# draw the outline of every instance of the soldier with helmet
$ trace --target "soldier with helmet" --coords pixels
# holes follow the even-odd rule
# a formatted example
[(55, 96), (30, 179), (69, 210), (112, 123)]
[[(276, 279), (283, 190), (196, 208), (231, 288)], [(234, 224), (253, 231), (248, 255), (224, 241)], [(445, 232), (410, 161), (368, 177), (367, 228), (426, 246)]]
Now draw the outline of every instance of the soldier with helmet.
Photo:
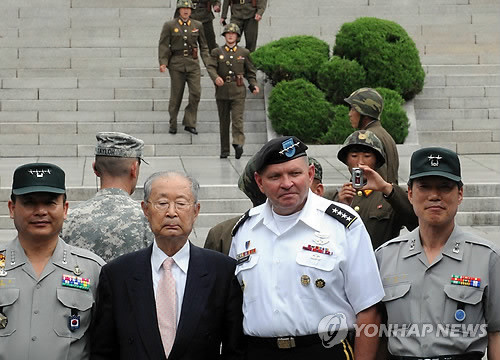
[(215, 85), (215, 94), (219, 117), (221, 149), (220, 158), (228, 158), (230, 151), (229, 142), (229, 126), (232, 118), (232, 142), (235, 153), (235, 158), (239, 159), (243, 153), (243, 146), (245, 141), (243, 120), (245, 100), (247, 91), (244, 85), (244, 78), (246, 78), (249, 84), (248, 88), (255, 95), (259, 94), (259, 89), (256, 78), (256, 70), (250, 58), (248, 49), (242, 48), (237, 45), (241, 34), (240, 29), (237, 24), (229, 24), (224, 27), (222, 34), (225, 38), (225, 45), (219, 48), (216, 48), (211, 52), (212, 60), (207, 66), (207, 70)]
[(165, 72), (168, 68), (171, 81), (171, 91), (168, 109), (170, 117), (169, 134), (177, 134), (177, 118), (184, 92), (185, 84), (188, 83), (189, 95), (188, 104), (184, 110), (184, 116), (183, 121), (184, 129), (194, 135), (198, 134), (196, 129), (198, 105), (201, 97), (201, 72), (198, 57), (199, 52), (206, 67), (210, 58), (202, 22), (190, 18), (193, 6), (192, 0), (178, 0), (176, 6), (179, 12), (178, 17), (165, 23), (162, 30), (159, 42), (158, 54), (160, 67), (160, 72)]
[(418, 222), (412, 207), (408, 200), (406, 192), (397, 185), (385, 181), (377, 171), (385, 162), (385, 154), (382, 143), (373, 132), (366, 130), (360, 130), (354, 132), (347, 138), (337, 154), (337, 158), (346, 165), (351, 173), (353, 168), (359, 168), (363, 170), (366, 185), (358, 189), (353, 188), (353, 184), (349, 182), (345, 183), (333, 196), (333, 200), (349, 205), (357, 212), (364, 223), (371, 238), (372, 244), (374, 249), (390, 239), (399, 236), (401, 228), (405, 225), (410, 232), (417, 226)]
[(365, 130), (369, 130), (375, 134), (379, 139), (382, 142), (386, 160), (384, 164), (377, 170), (384, 180), (390, 183), (398, 184), (399, 157), (395, 141), (392, 137), (382, 126), (380, 122), (380, 117), (383, 110), (384, 102), (383, 98), (375, 89), (369, 88), (360, 88), (352, 93), (348, 98), (343, 100), (350, 105), (350, 109), (349, 116), (351, 124), (354, 129)]

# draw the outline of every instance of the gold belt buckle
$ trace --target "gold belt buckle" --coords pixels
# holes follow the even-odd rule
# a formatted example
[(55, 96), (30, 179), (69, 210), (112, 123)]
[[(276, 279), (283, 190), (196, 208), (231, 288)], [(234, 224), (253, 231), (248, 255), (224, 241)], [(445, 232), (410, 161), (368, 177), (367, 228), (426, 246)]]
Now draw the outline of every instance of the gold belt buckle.
[(184, 49), (183, 52), (183, 56), (187, 57), (189, 54), (187, 49)]
[(226, 76), (226, 82), (230, 83), (231, 81), (232, 83), (232, 76)]
[(296, 347), (295, 340), (293, 337), (279, 337), (281, 338), (277, 338), (277, 345), (279, 349), (288, 349)]

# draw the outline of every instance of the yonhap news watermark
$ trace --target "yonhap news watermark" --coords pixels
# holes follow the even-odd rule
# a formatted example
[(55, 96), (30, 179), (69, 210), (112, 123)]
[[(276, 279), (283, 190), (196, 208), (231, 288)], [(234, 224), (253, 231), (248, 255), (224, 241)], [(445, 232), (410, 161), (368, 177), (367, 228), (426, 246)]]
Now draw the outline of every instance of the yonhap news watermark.
[(324, 346), (328, 348), (336, 345), (340, 343), (346, 338), (349, 331), (353, 332), (355, 337), (363, 336), (370, 337), (420, 337), (433, 336), (437, 338), (444, 337), (456, 338), (463, 337), (475, 338), (478, 337), (484, 337), (488, 335), (487, 328), (487, 324), (463, 324), (459, 323), (447, 324), (382, 324), (378, 325), (374, 324), (364, 324), (360, 325), (354, 324), (350, 331), (348, 327), (345, 314), (341, 313), (325, 316), (318, 325), (318, 333)]

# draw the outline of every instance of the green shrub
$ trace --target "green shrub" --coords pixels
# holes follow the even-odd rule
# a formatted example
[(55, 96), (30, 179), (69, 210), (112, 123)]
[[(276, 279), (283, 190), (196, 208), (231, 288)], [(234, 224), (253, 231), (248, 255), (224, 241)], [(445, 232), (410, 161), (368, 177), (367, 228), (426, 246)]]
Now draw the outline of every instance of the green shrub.
[(337, 56), (333, 56), (328, 62), (324, 62), (319, 68), (317, 77), (319, 86), (326, 94), (326, 98), (331, 102), (335, 104), (342, 104), (344, 98), (348, 97), (355, 90), (362, 87), (366, 84), (366, 72), (362, 66), (355, 60), (343, 59)]
[(289, 135), (294, 135), (303, 141), (308, 143), (317, 142), (326, 131), (331, 118), (333, 117), (332, 106), (325, 98), (323, 93), (313, 84), (303, 79), (298, 79), (291, 81), (284, 81), (277, 84), (273, 89), (269, 98), (268, 115), (275, 131), (280, 134)]
[[(403, 143), (408, 134), (409, 122), (405, 111), (403, 107), (404, 101), (402, 97), (395, 91), (384, 88), (375, 88), (384, 99), (384, 108), (380, 120), (382, 125), (398, 144)], [(329, 124), (327, 132), (320, 138), (320, 142), (326, 144), (342, 144), (347, 137), (354, 131), (349, 120), (349, 107), (345, 105), (338, 105), (333, 107), (334, 116)]]
[(263, 71), (271, 81), (273, 86), (283, 80), (291, 80), (301, 78), (306, 79), (315, 84), (317, 70), (322, 63), (327, 61), (329, 57), (329, 45), (325, 42), (312, 36), (293, 36), (291, 37), (285, 37), (262, 46), (257, 49), (251, 56), (253, 62), (258, 69)]
[(380, 121), (382, 125), (393, 138), (396, 143), (402, 144), (408, 135), (409, 121), (406, 112), (403, 107), (404, 103), (404, 99), (395, 91), (385, 88), (376, 88), (376, 89), (384, 99), (384, 106)]
[(424, 82), (425, 73), (420, 62), (419, 54), (414, 42), (400, 25), (391, 21), (367, 17), (363, 17), (352, 22), (343, 24), (336, 36), (336, 41), (333, 51), (334, 55), (358, 61), (366, 70), (367, 80), (365, 86), (374, 87), (384, 87), (392, 89), (402, 95), (404, 99), (409, 100), (422, 90)]
[(337, 105), (333, 107), (333, 113), (334, 115), (329, 123), (328, 129), (320, 139), (320, 142), (324, 144), (342, 144), (344, 141), (354, 130), (351, 125), (348, 114), (349, 112), (349, 107), (345, 105)]

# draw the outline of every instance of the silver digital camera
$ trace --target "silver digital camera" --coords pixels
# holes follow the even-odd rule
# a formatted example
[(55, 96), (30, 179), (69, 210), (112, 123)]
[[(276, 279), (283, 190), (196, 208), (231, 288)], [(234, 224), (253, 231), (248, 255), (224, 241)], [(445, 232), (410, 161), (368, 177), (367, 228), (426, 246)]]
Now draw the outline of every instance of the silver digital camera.
[(351, 182), (354, 189), (361, 189), (365, 184), (366, 186), (366, 181), (364, 178), (364, 173), (362, 169), (360, 168), (352, 168), (352, 173)]

